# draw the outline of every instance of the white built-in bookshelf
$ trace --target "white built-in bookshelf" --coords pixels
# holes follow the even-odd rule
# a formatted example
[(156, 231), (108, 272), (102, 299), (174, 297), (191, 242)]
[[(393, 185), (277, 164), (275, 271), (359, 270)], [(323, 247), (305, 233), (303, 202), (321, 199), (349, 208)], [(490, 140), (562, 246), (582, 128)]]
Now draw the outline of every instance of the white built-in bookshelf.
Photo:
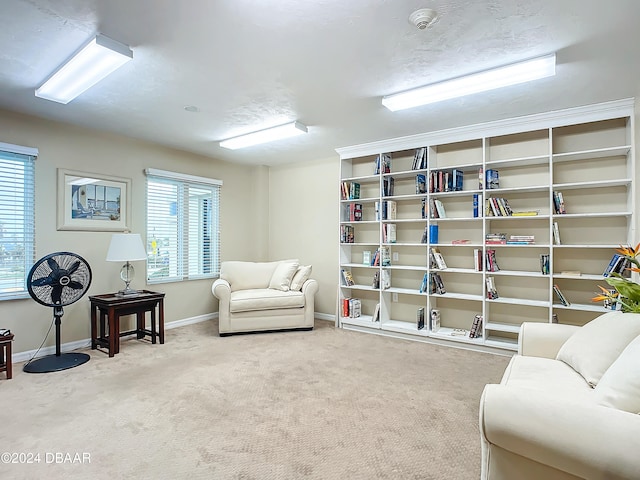
[[(520, 325), (523, 321), (552, 322), (581, 325), (607, 311), (603, 305), (590, 301), (599, 292), (598, 285), (607, 286), (602, 274), (619, 245), (636, 244), (633, 99), (622, 100), (336, 149), (340, 156), (340, 230), (337, 323), (340, 327), (439, 343), (455, 342), (471, 348), (516, 350)], [(463, 178), (460, 190), (430, 191), (429, 179), (448, 173), (452, 177), (454, 168)], [(439, 275), (447, 293), (419, 292), (425, 275), (430, 279), (435, 272)], [(343, 316), (343, 299), (355, 298), (362, 304), (360, 317)], [(534, 243), (490, 244), (487, 239), (498, 233), (506, 234), (506, 240), (534, 237)], [(371, 265), (364, 256), (387, 248), (391, 264)], [(447, 269), (436, 269), (430, 262), (429, 248), (436, 247), (445, 259)], [(468, 338), (474, 316), (481, 314), (484, 320), (478, 338)], [(383, 154), (391, 157), (390, 173), (376, 173), (376, 163)], [(359, 199), (343, 198), (343, 185), (359, 184)], [(395, 202), (395, 219), (380, 218), (384, 202)], [(498, 171), (499, 187), (489, 189), (486, 180), (486, 170)], [(486, 254), (491, 249), (500, 270), (487, 272)], [(444, 210), (445, 218), (432, 218), (430, 207), (437, 199)], [(416, 150), (423, 148), (426, 158), (425, 168), (415, 169)], [(428, 318), (434, 309), (440, 312), (440, 329), (433, 329)], [(487, 298), (487, 277), (492, 277), (499, 297)], [(430, 234), (422, 244), (423, 233), (438, 225), (438, 243), (434, 245)], [(416, 193), (416, 175), (425, 175), (426, 193)], [(421, 307), (425, 313), (425, 328), (418, 329), (416, 316)], [(361, 219), (353, 222), (349, 212), (357, 203), (361, 210)], [(383, 195), (383, 185), (393, 177), (393, 195)], [(374, 286), (374, 276), (390, 278), (389, 285)], [(556, 213), (557, 192), (561, 194), (565, 213)], [(555, 284), (570, 304), (562, 305), (554, 291)], [(345, 285), (343, 271), (351, 273), (354, 285)], [(543, 273), (540, 260), (544, 254), (550, 273)], [(474, 196), (482, 201), (474, 217)], [(490, 201), (490, 214), (486, 213), (488, 198), (503, 199)], [(482, 267), (477, 269), (475, 255), (480, 256)], [(389, 232), (394, 230), (396, 238), (389, 241)], [(553, 233), (556, 224), (560, 242)], [(423, 201), (427, 211), (423, 219)], [(373, 317), (379, 308), (378, 321)]]

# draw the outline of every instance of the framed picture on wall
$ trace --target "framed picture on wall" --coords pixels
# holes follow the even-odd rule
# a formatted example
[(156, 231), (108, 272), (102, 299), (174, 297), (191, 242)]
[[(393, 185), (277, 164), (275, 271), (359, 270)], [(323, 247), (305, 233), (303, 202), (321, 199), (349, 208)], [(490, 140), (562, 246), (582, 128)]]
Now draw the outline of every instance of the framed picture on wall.
[(57, 230), (109, 231), (124, 231), (130, 229), (130, 214), (131, 200), (130, 195), (131, 183), (130, 179), (62, 169), (57, 169)]

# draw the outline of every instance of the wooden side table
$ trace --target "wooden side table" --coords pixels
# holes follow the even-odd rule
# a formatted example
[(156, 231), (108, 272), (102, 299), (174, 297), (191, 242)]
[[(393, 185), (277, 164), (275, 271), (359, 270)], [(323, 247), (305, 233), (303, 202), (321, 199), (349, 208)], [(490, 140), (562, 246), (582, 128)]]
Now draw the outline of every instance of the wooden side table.
[[(114, 293), (91, 296), (89, 298), (91, 305), (91, 348), (95, 350), (99, 346), (107, 348), (110, 358), (119, 353), (120, 337), (136, 334), (138, 339), (142, 339), (147, 335), (151, 337), (151, 343), (155, 344), (157, 338), (160, 344), (164, 344), (164, 311), (163, 304), (165, 293), (142, 290), (136, 294), (128, 295), (119, 295)], [(120, 333), (120, 316), (136, 314), (136, 329)], [(150, 329), (146, 329), (145, 321), (146, 312), (150, 312), (151, 320)], [(158, 316), (156, 319), (156, 307), (158, 311)]]
[(5, 371), (7, 380), (12, 378), (12, 341), (14, 337), (14, 334), (8, 334), (10, 335), (0, 336), (0, 372)]

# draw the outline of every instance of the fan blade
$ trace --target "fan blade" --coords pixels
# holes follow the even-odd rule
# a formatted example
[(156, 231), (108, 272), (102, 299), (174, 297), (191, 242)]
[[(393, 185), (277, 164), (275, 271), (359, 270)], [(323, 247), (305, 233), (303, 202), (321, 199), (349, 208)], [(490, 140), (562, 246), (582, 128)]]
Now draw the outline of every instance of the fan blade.
[(61, 297), (63, 288), (61, 285), (57, 284), (57, 285), (53, 286), (51, 294), (52, 303), (55, 305), (61, 303)]
[(84, 285), (80, 282), (76, 281), (72, 281), (66, 286), (77, 290), (84, 288)]
[(67, 274), (70, 275), (74, 273), (79, 267), (81, 264), (81, 262), (79, 261), (75, 261), (67, 270)]
[(52, 271), (53, 272), (58, 273), (59, 271), (59, 266), (56, 261), (52, 258), (48, 258), (47, 261), (48, 264)]
[(49, 276), (45, 277), (43, 277), (36, 279), (32, 280), (32, 286), (40, 287), (43, 286), (49, 286), (55, 283), (55, 280), (53, 279)]

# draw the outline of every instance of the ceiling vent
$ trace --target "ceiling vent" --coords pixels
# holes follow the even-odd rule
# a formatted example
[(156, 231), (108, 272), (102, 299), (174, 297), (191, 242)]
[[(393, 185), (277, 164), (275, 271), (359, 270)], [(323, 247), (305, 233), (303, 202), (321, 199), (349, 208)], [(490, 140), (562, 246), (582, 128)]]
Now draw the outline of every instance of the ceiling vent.
[(411, 24), (415, 25), (418, 29), (423, 30), (429, 27), (435, 23), (438, 19), (438, 15), (436, 11), (428, 8), (420, 9), (415, 11), (409, 16), (409, 20)]

